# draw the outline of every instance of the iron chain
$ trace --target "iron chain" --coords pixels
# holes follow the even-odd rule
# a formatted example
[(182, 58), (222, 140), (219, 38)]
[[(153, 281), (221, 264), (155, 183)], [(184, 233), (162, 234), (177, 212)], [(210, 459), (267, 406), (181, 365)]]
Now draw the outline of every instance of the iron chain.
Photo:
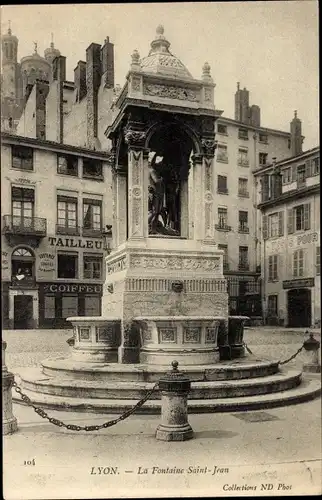
[(153, 393), (158, 387), (158, 383), (156, 383), (152, 389), (135, 405), (131, 408), (115, 419), (106, 422), (100, 425), (84, 426), (75, 425), (71, 424), (66, 424), (62, 421), (51, 417), (41, 408), (36, 406), (27, 395), (23, 393), (21, 389), (15, 381), (13, 384), (16, 392), (20, 394), (21, 398), (28, 406), (32, 407), (37, 414), (51, 423), (59, 427), (64, 427), (69, 430), (76, 431), (96, 431), (101, 429), (110, 427), (127, 418), (131, 415), (147, 401), (151, 397)]
[(304, 343), (298, 350), (298, 351), (289, 358), (283, 361), (279, 361), (280, 366), (281, 365), (285, 364), (289, 362), (293, 359), (303, 350), (304, 346)]

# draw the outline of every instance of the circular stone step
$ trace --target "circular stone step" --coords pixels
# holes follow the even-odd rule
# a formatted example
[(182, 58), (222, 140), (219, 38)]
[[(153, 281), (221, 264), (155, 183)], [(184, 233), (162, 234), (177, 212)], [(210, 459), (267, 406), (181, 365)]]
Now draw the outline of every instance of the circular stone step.
[[(289, 390), (270, 394), (252, 396), (229, 398), (188, 400), (188, 413), (193, 414), (202, 413), (248, 411), (249, 410), (265, 409), (305, 402), (320, 396), (321, 392), (321, 384), (320, 379), (304, 379), (300, 385)], [(72, 398), (64, 396), (56, 396), (28, 391), (26, 388), (24, 391), (31, 399), (36, 404), (42, 407), (65, 411), (89, 412), (103, 414), (121, 414), (137, 404), (138, 400), (106, 399)], [(145, 404), (136, 411), (136, 413), (155, 414), (160, 414), (161, 408), (161, 400), (148, 400)], [(24, 404), (19, 396), (13, 393), (14, 401), (19, 403)]]
[[(42, 373), (40, 369), (30, 368), (25, 370), (20, 375), (23, 389), (27, 389), (34, 392), (65, 397), (99, 399), (132, 399), (140, 400), (145, 396), (147, 391), (151, 390), (154, 385), (154, 382), (130, 381), (97, 381), (77, 380), (58, 377), (50, 377)], [(301, 380), (301, 371), (288, 371), (284, 370), (272, 375), (265, 377), (236, 380), (222, 381), (212, 381), (201, 379), (191, 384), (191, 390), (189, 394), (189, 399), (208, 399), (229, 398), (265, 394), (288, 390), (300, 384)], [(152, 396), (153, 400), (161, 397), (157, 389)]]
[[(163, 374), (167, 373), (172, 368), (167, 366), (141, 364), (97, 363), (84, 362), (76, 361), (69, 357), (59, 357), (45, 360), (42, 362), (43, 374), (53, 377), (59, 376), (60, 377), (77, 380), (98, 381), (106, 382), (113, 381), (132, 381), (157, 382)], [(230, 361), (223, 361), (210, 365), (203, 365), (179, 367), (180, 371), (192, 380), (206, 380), (211, 381), (248, 379), (269, 376), (278, 372), (278, 362), (269, 360), (261, 360), (253, 356), (246, 356), (248, 357)]]

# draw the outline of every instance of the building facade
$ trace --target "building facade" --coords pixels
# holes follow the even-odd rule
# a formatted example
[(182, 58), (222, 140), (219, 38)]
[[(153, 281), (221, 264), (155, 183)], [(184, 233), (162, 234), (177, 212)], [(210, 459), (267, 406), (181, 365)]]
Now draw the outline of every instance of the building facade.
[(3, 324), (5, 328), (43, 328), (66, 327), (66, 317), (77, 315), (99, 315), (105, 272), (104, 259), (109, 247), (112, 219), (110, 168), (106, 167), (108, 159), (106, 154), (44, 141), (3, 133), (2, 138), (1, 163), (2, 167), (2, 282)]
[(298, 155), (268, 166), (255, 174), (260, 179), (259, 208), (262, 215), (262, 231), (261, 254), (263, 290), (263, 309), (268, 324), (277, 324), (293, 327), (302, 327), (321, 326), (320, 245), (320, 148), (316, 147)]
[[(201, 95), (182, 91), (173, 78), (164, 89), (157, 85), (141, 88), (140, 72), (145, 71), (163, 74), (170, 71), (163, 53), (158, 54), (155, 48), (161, 39), (166, 46), (171, 46), (162, 33), (152, 41), (150, 55), (141, 59), (137, 51), (133, 52), (130, 70), (123, 88), (114, 83), (114, 46), (107, 37), (102, 45), (93, 43), (88, 47), (83, 61), (78, 61), (74, 71), (74, 81), (66, 81), (66, 59), (53, 45), (45, 51), (45, 57), (41, 58), (37, 53), (22, 59), (19, 66), (17, 62), (18, 39), (10, 31), (3, 39), (2, 50), (12, 47), (3, 67), (3, 78), (7, 71), (8, 59), (16, 66), (19, 82), (14, 86), (5, 87), (4, 97), (7, 104), (21, 97), (23, 105), (14, 119), (14, 127), (10, 127), (13, 117), (9, 108), (5, 108), (2, 123), (3, 136), (2, 185), (5, 218), (2, 233), (5, 266), (4, 271), (4, 297), (8, 304), (7, 324), (14, 324), (14, 296), (22, 282), (14, 279), (18, 264), (13, 264), (12, 253), (21, 243), (16, 236), (24, 238), (21, 244), (26, 244), (30, 234), (13, 236), (18, 207), (29, 207), (26, 213), (22, 209), (20, 232), (26, 230), (25, 218), (36, 217), (45, 220), (46, 230), (36, 237), (34, 250), (30, 249), (33, 262), (34, 298), (33, 324), (47, 326), (53, 323), (54, 311), (57, 316), (56, 325), (64, 325), (64, 317), (91, 312), (82, 297), (76, 301), (75, 295), (83, 291), (75, 285), (83, 286), (86, 253), (104, 252), (104, 238), (101, 233), (107, 225), (119, 232), (126, 233), (112, 217), (113, 208), (112, 197), (113, 174), (109, 160), (116, 155), (107, 131), (116, 113), (116, 105), (129, 90), (131, 97), (148, 101), (149, 95), (158, 96), (160, 112), (176, 99), (179, 106), (186, 100), (193, 109), (201, 99), (206, 109), (210, 94)], [(220, 110), (216, 125), (216, 197), (213, 204), (216, 214), (215, 235), (219, 247), (224, 253), (224, 270), (228, 283), (230, 314), (246, 314), (259, 322), (262, 318), (260, 216), (257, 207), (255, 172), (271, 164), (274, 157), (281, 159), (290, 157), (294, 144), (302, 144), (301, 128), (292, 126), (290, 132), (261, 127), (260, 107), (249, 104), (249, 91), (238, 84), (235, 99), (235, 119), (225, 118)], [(84, 230), (84, 208), (85, 204), (102, 208), (90, 208), (100, 214), (100, 233), (90, 234)], [(61, 277), (60, 266), (63, 260), (60, 251), (76, 252), (73, 278)], [(172, 71), (185, 78), (189, 87), (193, 78), (181, 61), (172, 56)], [(212, 98), (215, 88), (207, 62), (203, 67), (201, 82), (208, 85)], [(59, 220), (59, 210), (74, 224), (73, 231), (63, 234)], [(75, 306), (66, 307), (62, 297), (56, 299), (49, 294), (75, 294), (69, 302)], [(91, 286), (97, 283), (97, 291), (104, 281), (104, 266), (100, 277), (87, 282)], [(189, 189), (194, 192), (193, 177), (189, 176)], [(129, 80), (131, 71), (136, 73), (135, 81)], [(40, 266), (41, 257), (47, 261), (46, 266)], [(89, 176), (83, 174), (88, 171), (97, 172)], [(50, 308), (52, 312), (50, 318), (45, 311)], [(95, 168), (88, 165), (96, 162)]]

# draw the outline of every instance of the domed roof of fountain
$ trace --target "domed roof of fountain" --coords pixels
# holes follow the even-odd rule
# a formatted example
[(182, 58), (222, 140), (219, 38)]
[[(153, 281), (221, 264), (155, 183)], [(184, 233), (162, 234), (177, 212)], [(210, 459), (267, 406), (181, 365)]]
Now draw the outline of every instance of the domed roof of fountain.
[(141, 60), (140, 65), (144, 72), (157, 74), (177, 78), (191, 79), (193, 78), (189, 71), (179, 59), (169, 51), (170, 43), (164, 36), (164, 26), (159, 25), (156, 30), (156, 37), (151, 43), (151, 49), (148, 56)]

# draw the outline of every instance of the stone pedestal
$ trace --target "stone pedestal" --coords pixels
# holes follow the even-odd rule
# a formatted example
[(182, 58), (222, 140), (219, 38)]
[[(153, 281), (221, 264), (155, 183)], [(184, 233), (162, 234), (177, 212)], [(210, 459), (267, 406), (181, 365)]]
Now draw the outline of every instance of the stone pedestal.
[(13, 414), (12, 407), (12, 387), (14, 380), (14, 375), (8, 371), (5, 362), (5, 356), (6, 342), (2, 341), (2, 415), (3, 419), (2, 423), (3, 427), (3, 435), (7, 435), (16, 432), (18, 428), (17, 421)]
[(161, 316), (157, 317), (137, 317), (133, 320), (140, 326), (141, 342), (140, 363), (168, 365), (174, 357), (179, 361), (180, 365), (204, 365), (211, 364), (217, 361), (219, 357), (217, 343), (218, 331), (220, 323), (223, 318), (217, 317), (180, 316), (166, 317)]
[(228, 342), (230, 347), (230, 351), (231, 359), (239, 358), (245, 356), (245, 349), (243, 339), (244, 331), (244, 327), (245, 323), (249, 318), (245, 316), (228, 316)]
[(191, 385), (190, 380), (178, 371), (178, 361), (172, 361), (173, 370), (159, 381), (159, 389), (161, 392), (161, 422), (156, 431), (156, 439), (166, 441), (184, 441), (193, 438), (193, 431), (188, 421), (188, 417), (187, 400)]
[(121, 322), (120, 318), (112, 317), (108, 318), (100, 317), (71, 317), (66, 319), (72, 323), (74, 331), (74, 343), (72, 351), (72, 358), (78, 361), (90, 362), (109, 363), (117, 362), (118, 358), (118, 347), (121, 341)]
[[(218, 316), (228, 318), (228, 297), (226, 283), (222, 270), (222, 253), (214, 246), (207, 245), (201, 242), (176, 238), (155, 238), (151, 237), (134, 240), (129, 240), (106, 258), (107, 277), (103, 291), (102, 310), (104, 317), (117, 317), (122, 319), (122, 343), (120, 347), (118, 361), (122, 363), (139, 363), (140, 339), (139, 331), (132, 319), (139, 317), (162, 317), (166, 319), (180, 316), (213, 317)], [(199, 358), (191, 356), (189, 364), (200, 363)], [(147, 354), (150, 346), (143, 346)], [(204, 346), (206, 352), (210, 348), (209, 344)], [(190, 352), (193, 347), (190, 343)], [(147, 362), (153, 359), (148, 357)]]
[(317, 373), (321, 373), (321, 366), (320, 362), (319, 357), (320, 342), (315, 339), (313, 334), (310, 334), (310, 337), (304, 343), (305, 357), (305, 361), (303, 367), (303, 371), (306, 372)]

